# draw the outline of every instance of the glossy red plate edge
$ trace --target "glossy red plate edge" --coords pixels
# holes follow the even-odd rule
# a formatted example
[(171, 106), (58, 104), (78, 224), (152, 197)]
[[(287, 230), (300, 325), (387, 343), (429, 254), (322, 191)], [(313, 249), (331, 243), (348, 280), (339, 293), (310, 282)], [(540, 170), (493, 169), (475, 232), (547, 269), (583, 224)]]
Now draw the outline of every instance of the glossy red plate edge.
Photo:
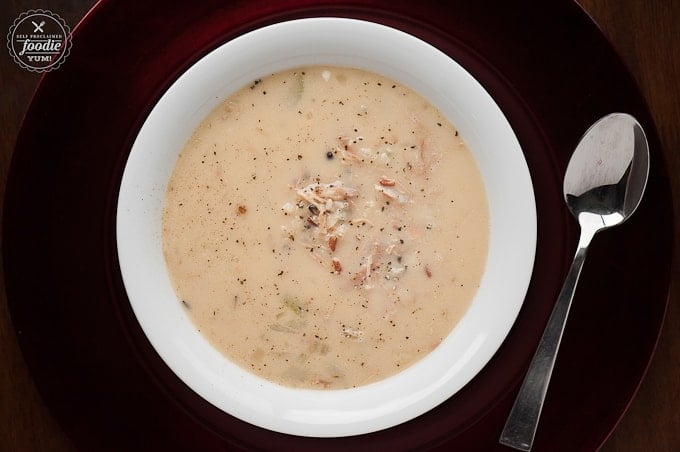
[[(4, 255), (10, 307), (22, 349), (43, 397), (76, 444), (84, 448), (156, 447), (177, 450), (194, 445), (209, 450), (238, 445), (246, 447), (324, 449), (383, 447), (401, 449), (439, 444), (477, 450), (499, 448), (496, 438), (565, 272), (574, 244), (575, 226), (561, 204), (561, 178), (568, 156), (587, 125), (599, 116), (614, 110), (631, 112), (639, 118), (651, 140), (653, 165), (647, 197), (635, 217), (619, 230), (608, 232), (594, 242), (564, 340), (535, 450), (587, 450), (599, 447), (620, 418), (642, 379), (657, 340), (666, 306), (671, 248), (670, 192), (653, 123), (632, 79), (596, 27), (574, 3), (564, 1), (540, 6), (493, 4), (494, 15), (487, 14), (489, 5), (421, 3), (415, 12), (408, 2), (209, 2), (166, 9), (158, 3), (102, 2), (76, 27), (69, 64), (42, 79), (21, 131), (9, 176), (4, 223)], [(118, 273), (113, 225), (117, 188), (125, 158), (139, 126), (157, 98), (182, 70), (214, 46), (247, 30), (280, 20), (317, 15), (335, 15), (368, 19), (408, 31), (448, 52), (482, 81), (508, 115), (526, 151), (536, 188), (539, 211), (539, 245), (536, 272), (524, 309), (502, 349), (482, 373), (450, 401), (408, 424), (371, 435), (328, 441), (274, 434), (226, 417), (203, 402), (176, 379), (150, 348), (129, 309)], [(608, 356), (606, 369), (597, 369), (602, 351), (620, 350), (626, 345), (637, 358), (628, 366)], [(622, 314), (592, 303), (578, 302), (579, 294), (595, 300), (609, 291), (619, 300)], [(653, 232), (645, 250), (620, 249), (627, 238)], [(639, 336), (610, 339), (606, 332), (635, 327)], [(581, 380), (590, 374), (597, 392), (570, 383), (572, 376)], [(98, 128), (89, 112), (102, 113), (108, 124)], [(635, 304), (635, 299), (646, 295), (655, 302), (643, 308)], [(91, 319), (95, 325), (80, 326), (77, 319)], [(103, 41), (118, 32), (119, 42)], [(650, 262), (641, 270), (630, 263)], [(581, 399), (586, 410), (573, 409)], [(647, 218), (655, 218), (653, 230)]]

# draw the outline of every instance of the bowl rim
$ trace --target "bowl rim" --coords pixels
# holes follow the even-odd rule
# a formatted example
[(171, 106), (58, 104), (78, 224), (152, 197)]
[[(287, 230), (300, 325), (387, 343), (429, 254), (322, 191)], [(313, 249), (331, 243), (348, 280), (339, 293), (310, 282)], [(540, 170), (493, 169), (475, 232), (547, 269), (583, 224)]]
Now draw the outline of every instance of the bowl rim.
[[(189, 387), (220, 410), (258, 426), (285, 433), (320, 437), (358, 435), (391, 427), (422, 414), (452, 396), (480, 372), (502, 344), (521, 307), (532, 274), (536, 243), (536, 209), (530, 174), (518, 141), (502, 111), (483, 87), (456, 61), (422, 40), (394, 28), (363, 20), (325, 17), (292, 20), (263, 27), (224, 43), (192, 65), (169, 87), (148, 115), (131, 149), (120, 186), (116, 218), (116, 241), (122, 277), (134, 313), (149, 341), (165, 363)], [(437, 349), (399, 374), (381, 381), (354, 389), (325, 391), (284, 388), (248, 373), (221, 356), (190, 324), (177, 299), (168, 293), (169, 281), (165, 267), (159, 264), (160, 215), (168, 177), (174, 166), (173, 152), (178, 153), (201, 119), (229, 94), (260, 76), (280, 70), (312, 64), (351, 66), (378, 72), (405, 84), (435, 104), (451, 120), (468, 143), (482, 171), (490, 204), (491, 225), (488, 264), (478, 293), (461, 322)], [(495, 298), (488, 275), (512, 269), (514, 278), (503, 285), (507, 303), (496, 304), (493, 314), (478, 299)], [(460, 327), (465, 320), (483, 316), (502, 317), (502, 321), (488, 329), (469, 332), (464, 346), (455, 343), (461, 339)], [(477, 153), (468, 140), (486, 143), (485, 126), (507, 141), (502, 151)], [(174, 151), (161, 151), (173, 146), (171, 138), (159, 141), (159, 132), (168, 126), (185, 140), (174, 141)], [(406, 67), (406, 58), (447, 70), (442, 75), (415, 65)], [(492, 253), (500, 249), (516, 258), (510, 266)], [(421, 387), (416, 383), (435, 368), (438, 372)], [(464, 102), (459, 100), (465, 90), (478, 96)], [(498, 198), (498, 193), (513, 195), (510, 203)], [(489, 173), (490, 169), (502, 167), (506, 174)], [(152, 285), (166, 283), (162, 292), (156, 291)], [(463, 118), (472, 111), (477, 115), (474, 121)], [(495, 224), (505, 224), (503, 231)]]

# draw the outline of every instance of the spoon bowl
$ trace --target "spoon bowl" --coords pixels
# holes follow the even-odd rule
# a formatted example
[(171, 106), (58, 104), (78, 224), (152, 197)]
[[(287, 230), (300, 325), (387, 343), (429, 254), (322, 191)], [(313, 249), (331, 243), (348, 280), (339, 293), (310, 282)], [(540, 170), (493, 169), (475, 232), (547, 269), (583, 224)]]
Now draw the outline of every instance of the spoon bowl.
[(635, 118), (625, 113), (613, 113), (600, 119), (587, 130), (577, 146), (568, 165), (563, 185), (565, 201), (571, 213), (579, 222), (581, 233), (575, 257), (515, 402), (501, 434), (500, 443), (524, 451), (531, 450), (550, 379), (575, 290), (590, 242), (597, 232), (622, 223), (634, 213), (642, 199), (649, 173), (649, 148), (643, 129)]
[(567, 168), (564, 181), (564, 192), (566, 204), (573, 215), (578, 219), (583, 214), (592, 214), (602, 217), (603, 228), (614, 226), (624, 221), (636, 210), (641, 200), (646, 184), (649, 166), (648, 146), (644, 132), (638, 122), (632, 116), (621, 113), (614, 113), (604, 117), (597, 122), (586, 132), (576, 148)]

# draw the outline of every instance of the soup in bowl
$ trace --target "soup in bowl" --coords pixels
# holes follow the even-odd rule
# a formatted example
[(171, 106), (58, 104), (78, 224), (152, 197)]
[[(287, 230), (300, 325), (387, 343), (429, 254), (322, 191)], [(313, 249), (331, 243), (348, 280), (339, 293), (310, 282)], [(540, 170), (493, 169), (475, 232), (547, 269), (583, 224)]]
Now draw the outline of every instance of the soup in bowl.
[(194, 64), (164, 94), (146, 119), (132, 148), (121, 183), (117, 215), (117, 241), (122, 276), (134, 313), (151, 344), (174, 373), (201, 397), (227, 413), (261, 427), (290, 434), (324, 437), (355, 435), (387, 428), (412, 419), (451, 397), (483, 368), (503, 342), (522, 304), (531, 275), (536, 241), (536, 214), (530, 175), (519, 144), (503, 113), (480, 84), (454, 60), (427, 43), (398, 30), (370, 22), (335, 18), (316, 18), (286, 22), (258, 29), (224, 44)]

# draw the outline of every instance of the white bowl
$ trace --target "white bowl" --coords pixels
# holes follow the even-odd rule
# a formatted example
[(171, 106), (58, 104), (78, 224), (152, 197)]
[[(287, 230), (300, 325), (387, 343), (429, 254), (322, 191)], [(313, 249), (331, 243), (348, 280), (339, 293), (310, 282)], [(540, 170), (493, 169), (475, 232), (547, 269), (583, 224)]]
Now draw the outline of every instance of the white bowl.
[[(120, 188), (117, 215), (117, 240), (121, 271), (128, 296), (141, 327), (158, 354), (183, 382), (211, 404), (238, 418), (267, 429), (296, 435), (326, 437), (362, 434), (394, 426), (426, 412), (455, 394), (485, 366), (503, 342), (523, 303), (532, 272), (536, 239), (536, 216), (533, 189), (527, 165), (516, 136), (501, 110), (481, 85), (459, 64), (432, 46), (402, 31), (369, 22), (336, 18), (313, 18), (280, 23), (250, 32), (224, 44), (193, 65), (165, 93), (148, 116), (132, 148)], [(455, 125), (473, 153), (485, 183), (490, 211), (490, 238), (487, 264), (479, 289), (464, 317), (439, 347), (415, 364), (395, 376), (366, 386), (345, 390), (302, 390), (283, 387), (257, 377), (229, 361), (198, 332), (181, 307), (171, 285), (162, 250), (161, 217), (166, 187), (179, 152), (202, 119), (231, 93), (260, 77), (285, 69), (318, 64), (355, 67), (380, 73), (414, 89), (437, 107)]]

